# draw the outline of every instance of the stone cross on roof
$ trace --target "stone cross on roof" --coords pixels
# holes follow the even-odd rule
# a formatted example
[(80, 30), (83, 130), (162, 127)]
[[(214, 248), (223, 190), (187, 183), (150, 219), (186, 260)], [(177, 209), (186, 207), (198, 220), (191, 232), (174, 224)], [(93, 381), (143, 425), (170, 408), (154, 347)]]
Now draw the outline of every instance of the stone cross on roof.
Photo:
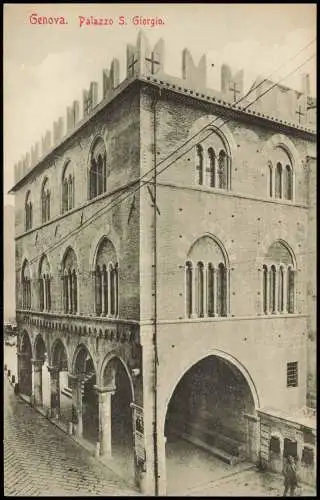
[(148, 40), (144, 33), (141, 30), (138, 35), (136, 46), (129, 44), (127, 46), (127, 79), (133, 76), (146, 75), (152, 75), (163, 72), (164, 52), (164, 41), (161, 39), (157, 42), (152, 51)]

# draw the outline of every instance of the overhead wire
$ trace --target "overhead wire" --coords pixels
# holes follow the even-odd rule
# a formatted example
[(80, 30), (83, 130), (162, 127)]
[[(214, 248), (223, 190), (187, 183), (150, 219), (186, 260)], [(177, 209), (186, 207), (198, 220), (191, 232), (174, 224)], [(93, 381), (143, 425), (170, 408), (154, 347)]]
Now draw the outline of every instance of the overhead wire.
[[(47, 254), (60, 246), (69, 238), (83, 229), (99, 216), (115, 208), (141, 189), (142, 189), (143, 185), (148, 184), (152, 181), (154, 175), (158, 176), (192, 149), (194, 148), (194, 143), (192, 146), (156, 173), (149, 179), (140, 184), (143, 179), (151, 173), (154, 172), (154, 166), (135, 181), (132, 182), (130, 188), (136, 184), (139, 183), (138, 187), (121, 198), (123, 191), (127, 191), (127, 186), (122, 190), (118, 196), (102, 207), (80, 225), (67, 234), (58, 241), (48, 247), (43, 253)], [(276, 82), (242, 109), (245, 110), (274, 88), (281, 82), (296, 72), (314, 57), (317, 54), (313, 54), (300, 65)], [(211, 123), (207, 124), (194, 135), (177, 148), (164, 159), (157, 163), (156, 168), (163, 163), (177, 151), (181, 149), (189, 143), (194, 138), (209, 127), (213, 125), (216, 120), (221, 118), (215, 118)], [(256, 87), (252, 87), (246, 94), (232, 104), (230, 106), (234, 106), (237, 104), (269, 79), (270, 75), (268, 77), (259, 83)], [(293, 59), (314, 42), (312, 40), (296, 54), (289, 60)], [(228, 118), (215, 129), (219, 130), (232, 119)], [(29, 260), (30, 264), (37, 261), (40, 258), (38, 257)], [(214, 133), (215, 131), (211, 130), (209, 134), (201, 140), (204, 140)], [(21, 270), (21, 267), (16, 270)], [(119, 203), (116, 202), (120, 199)], [(278, 67), (275, 71), (278, 71)]]

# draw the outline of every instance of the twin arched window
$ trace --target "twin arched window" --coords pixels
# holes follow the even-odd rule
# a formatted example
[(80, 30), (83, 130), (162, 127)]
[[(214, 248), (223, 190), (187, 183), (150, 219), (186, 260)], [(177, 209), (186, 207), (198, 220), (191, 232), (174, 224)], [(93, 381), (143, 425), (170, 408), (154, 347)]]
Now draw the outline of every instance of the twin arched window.
[(51, 276), (50, 269), (47, 257), (44, 255), (40, 261), (39, 272), (39, 301), (40, 311), (51, 311)]
[(107, 176), (107, 169), (106, 162), (107, 158), (105, 145), (103, 140), (100, 137), (96, 142), (92, 150), (90, 161), (89, 178), (89, 199), (92, 199), (101, 194), (106, 192)]
[(105, 316), (114, 317), (118, 317), (119, 271), (115, 249), (111, 241), (106, 238), (104, 238), (100, 244), (98, 249), (94, 274), (95, 280), (95, 310), (96, 314)]
[(62, 214), (74, 208), (74, 175), (72, 170), (71, 172), (71, 162), (68, 162), (64, 169), (62, 180)]
[(25, 309), (30, 309), (31, 307), (31, 286), (30, 269), (28, 261), (25, 261), (22, 268), (22, 308)]
[(45, 178), (42, 185), (41, 196), (41, 207), (42, 219), (42, 223), (47, 223), (50, 219), (50, 192), (48, 178)]
[(76, 314), (78, 311), (78, 290), (77, 269), (78, 269), (76, 256), (74, 250), (70, 248), (67, 251), (63, 260), (63, 296), (64, 310), (65, 314)]
[(201, 238), (194, 244), (189, 253), (185, 268), (186, 276), (186, 314), (188, 318), (195, 317), (204, 318), (204, 317), (227, 316), (228, 312), (228, 270), (225, 255), (220, 246), (213, 238), (206, 236)]
[(268, 193), (270, 197), (273, 197), (278, 199), (293, 200), (293, 170), (292, 163), (286, 151), (279, 147), (274, 150), (272, 157), (272, 161), (270, 160), (268, 164)]
[(289, 251), (283, 243), (279, 242), (275, 242), (270, 248), (266, 257), (266, 263), (263, 267), (263, 310), (264, 314), (290, 313), (294, 313), (295, 307), (295, 271), (293, 259)]
[(31, 229), (32, 229), (32, 221), (33, 217), (32, 210), (31, 194), (30, 191), (27, 192), (25, 203), (25, 230), (27, 231)]

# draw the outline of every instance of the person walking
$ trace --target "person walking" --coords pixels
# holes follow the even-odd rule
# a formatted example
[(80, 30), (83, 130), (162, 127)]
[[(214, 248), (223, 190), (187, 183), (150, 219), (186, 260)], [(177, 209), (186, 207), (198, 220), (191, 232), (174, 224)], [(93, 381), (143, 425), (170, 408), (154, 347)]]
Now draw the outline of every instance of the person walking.
[(284, 478), (284, 489), (283, 496), (287, 496), (288, 491), (289, 489), (290, 495), (288, 496), (294, 496), (295, 491), (298, 486), (298, 482), (297, 467), (293, 456), (289, 455), (286, 463), (284, 466), (283, 472)]

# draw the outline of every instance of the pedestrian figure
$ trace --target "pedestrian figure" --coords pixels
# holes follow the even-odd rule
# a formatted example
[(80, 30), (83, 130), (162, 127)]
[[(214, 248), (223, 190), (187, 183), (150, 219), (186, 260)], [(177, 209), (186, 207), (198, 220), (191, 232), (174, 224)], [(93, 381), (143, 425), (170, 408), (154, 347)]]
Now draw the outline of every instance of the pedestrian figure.
[(284, 466), (283, 470), (284, 480), (284, 489), (283, 496), (287, 496), (288, 491), (289, 489), (290, 495), (288, 496), (294, 496), (295, 489), (297, 488), (298, 484), (297, 467), (293, 456), (289, 455), (287, 461)]

